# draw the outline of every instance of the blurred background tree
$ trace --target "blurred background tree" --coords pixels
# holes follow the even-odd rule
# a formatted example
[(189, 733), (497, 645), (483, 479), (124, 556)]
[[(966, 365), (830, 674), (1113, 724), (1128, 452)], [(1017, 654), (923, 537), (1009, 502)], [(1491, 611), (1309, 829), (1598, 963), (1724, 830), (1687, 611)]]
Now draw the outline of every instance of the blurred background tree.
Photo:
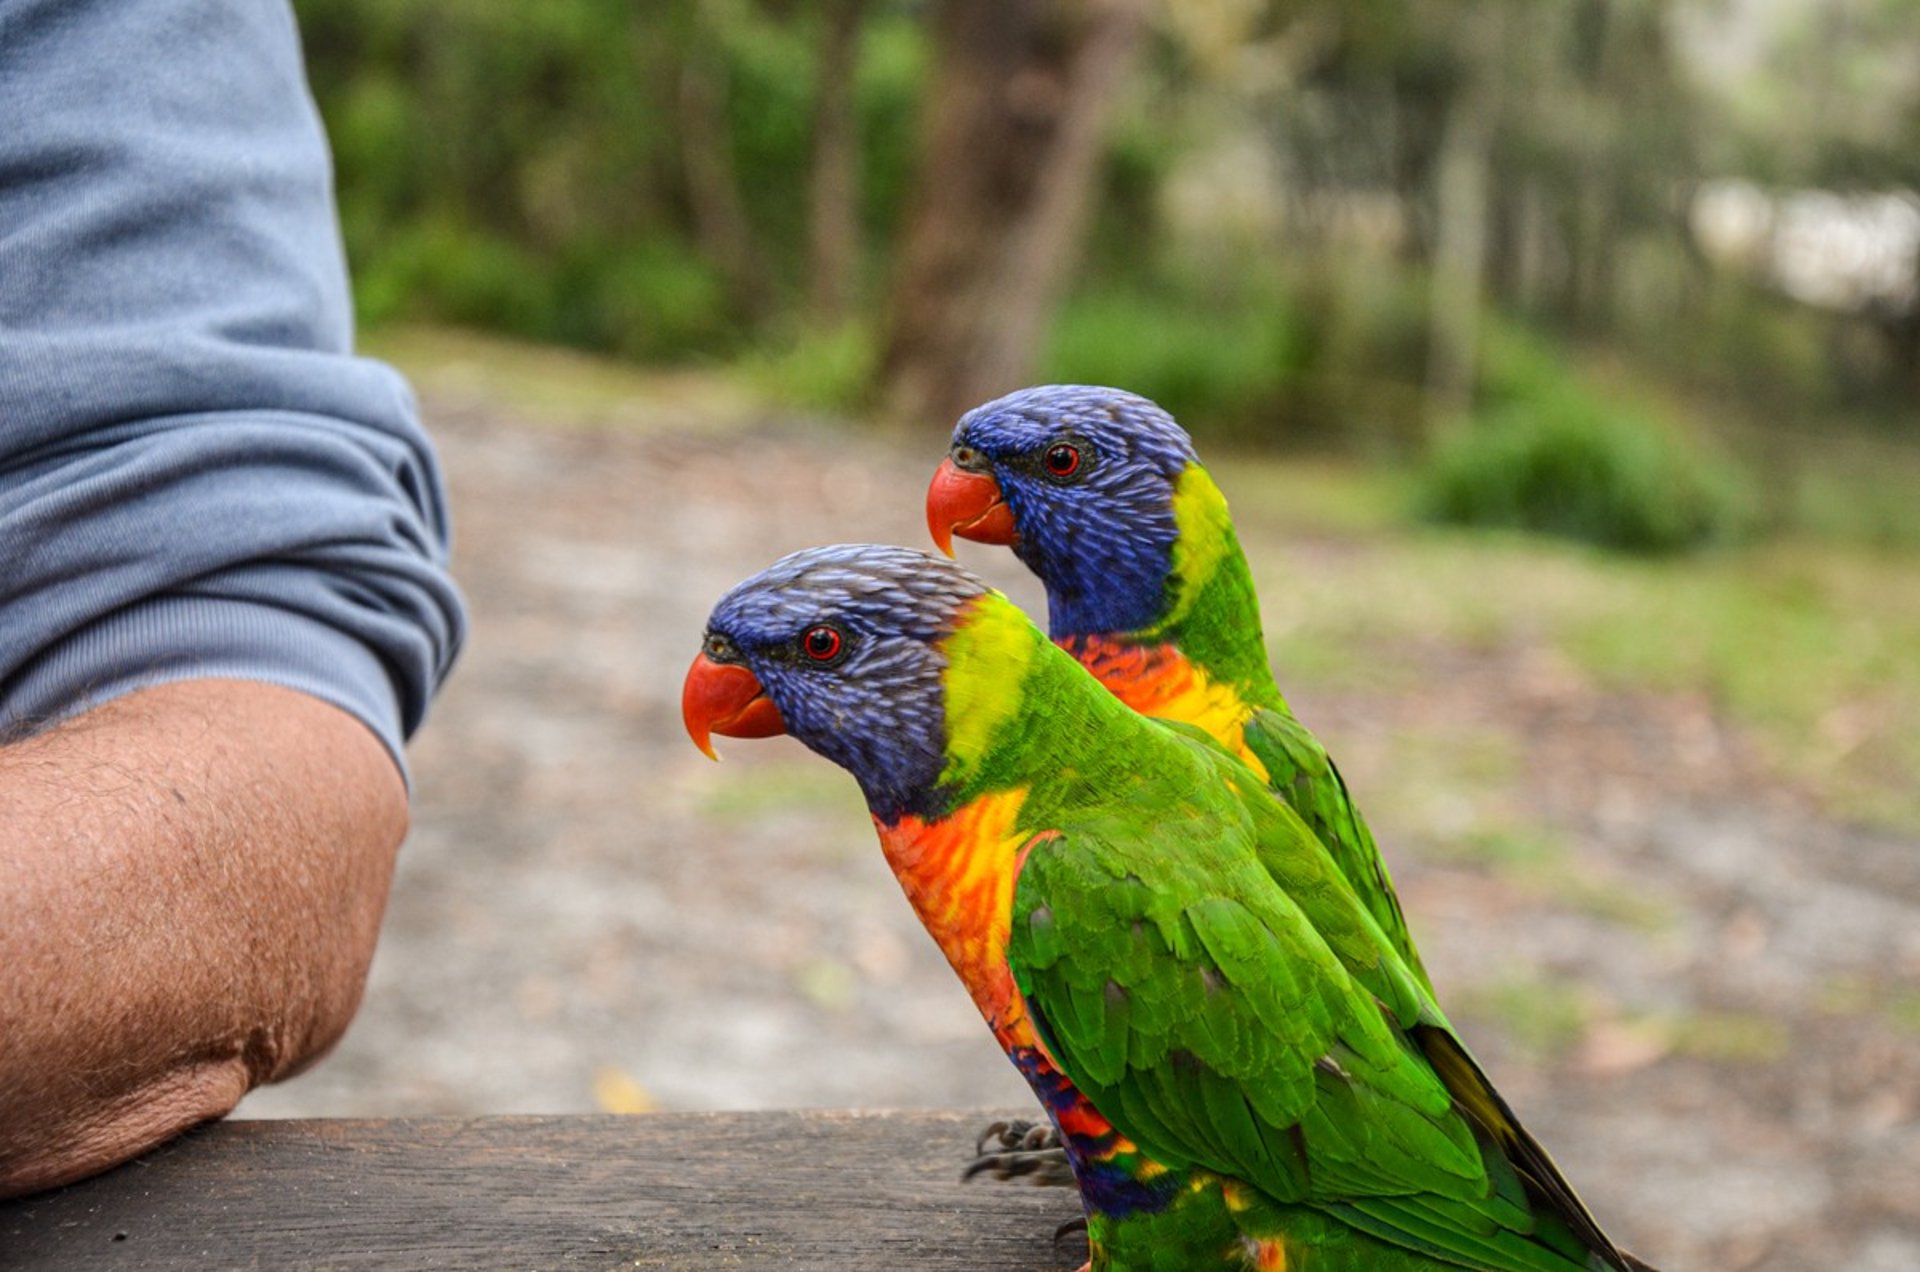
[(999, 4), (944, 0), (935, 7), (931, 31), (937, 65), (929, 86), (915, 185), (902, 222), (900, 258), (889, 300), (881, 375), (893, 408), (903, 413), (948, 419), (1031, 378), (1040, 335), (1079, 252), (1107, 122), (1143, 30), (1142, 0), (1004, 0)]
[[(852, 536), (926, 545), (918, 498), (959, 410), (1020, 383), (1091, 380), (1160, 400), (1198, 435), (1255, 569), (1272, 659), (1292, 702), (1335, 751), (1381, 841), (1454, 1018), (1621, 1236), (1672, 1268), (1920, 1268), (1920, 1080), (1920, 0), (294, 0), (331, 139), (366, 348), (411, 374), (441, 447), (459, 537), (456, 564), (481, 631), (413, 751), (417, 811), (361, 1022), (313, 1077), (249, 1096), (254, 1112), (314, 1117), (1003, 1102), (1024, 1097), (871, 848), (859, 796), (796, 745), (749, 745), (712, 773), (679, 729), (680, 674), (719, 591), (794, 545)], [(1031, 606), (1038, 587), (1006, 553), (963, 545), (961, 559)]]
[[(334, 136), (345, 233), (364, 321), (460, 324), (652, 363), (737, 365), (777, 396), (813, 410), (883, 412), (937, 433), (968, 405), (1038, 378), (1113, 383), (1153, 396), (1203, 437), (1420, 462), (1427, 512), (1454, 520), (1512, 523), (1650, 551), (1721, 542), (1833, 509), (1806, 455), (1856, 454), (1864, 482), (1888, 471), (1883, 447), (1914, 443), (1920, 360), (1920, 0), (1206, 0), (657, 0), (557, 0), (531, 7), (472, 0), (298, 0), (316, 94)], [(1867, 536), (1908, 535), (1904, 483), (1835, 514)], [(1567, 485), (1610, 492), (1586, 513), (1566, 516)]]

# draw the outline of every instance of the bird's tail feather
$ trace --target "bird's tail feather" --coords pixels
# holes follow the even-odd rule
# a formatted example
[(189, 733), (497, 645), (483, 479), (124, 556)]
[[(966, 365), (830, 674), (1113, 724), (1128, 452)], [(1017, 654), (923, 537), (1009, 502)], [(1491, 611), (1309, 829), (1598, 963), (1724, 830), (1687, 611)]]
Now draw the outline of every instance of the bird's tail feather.
[(1658, 1272), (1614, 1246), (1543, 1148), (1527, 1131), (1462, 1044), (1445, 1029), (1418, 1025), (1411, 1033), (1462, 1110), (1496, 1140), (1537, 1201), (1546, 1205), (1592, 1253), (1617, 1272)]

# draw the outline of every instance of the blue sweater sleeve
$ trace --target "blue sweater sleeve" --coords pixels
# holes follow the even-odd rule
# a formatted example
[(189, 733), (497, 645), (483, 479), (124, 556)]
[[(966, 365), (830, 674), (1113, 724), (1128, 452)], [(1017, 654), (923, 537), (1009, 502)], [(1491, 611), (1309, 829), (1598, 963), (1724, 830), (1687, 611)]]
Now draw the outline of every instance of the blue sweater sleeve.
[(351, 356), (351, 313), (325, 139), (306, 88), (291, 10), (264, 0), (0, 0), (0, 330), (0, 733), (60, 717), (144, 685), (209, 675), (271, 681), (310, 693), (356, 714), (399, 756), (460, 644), (465, 618), (446, 570), (448, 527), (438, 467), (405, 383), (387, 367)]

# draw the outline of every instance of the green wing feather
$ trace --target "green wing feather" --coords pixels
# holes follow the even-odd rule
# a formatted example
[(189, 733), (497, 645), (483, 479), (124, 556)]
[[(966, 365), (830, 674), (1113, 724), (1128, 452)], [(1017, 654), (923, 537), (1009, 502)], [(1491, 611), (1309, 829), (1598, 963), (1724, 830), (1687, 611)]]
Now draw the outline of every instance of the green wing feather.
[(1213, 779), (1161, 786), (1182, 792), (1180, 805), (1144, 812), (1143, 803), (1067, 818), (1060, 834), (1034, 846), (1017, 880), (1009, 961), (1050, 1051), (1095, 1106), (1151, 1156), (1173, 1167), (1198, 1167), (1246, 1181), (1277, 1202), (1309, 1205), (1402, 1248), (1501, 1272), (1558, 1272), (1604, 1266), (1619, 1257), (1459, 1045), (1420, 978), (1303, 822), (1222, 752), (1164, 729), (1156, 737), (1192, 752)]
[(1294, 808), (1309, 830), (1325, 846), (1400, 958), (1431, 993), (1431, 982), (1409, 932), (1392, 880), (1368, 827), (1330, 755), (1316, 737), (1288, 711), (1262, 707), (1256, 710), (1242, 730), (1247, 746), (1267, 769), (1273, 789)]
[(1141, 637), (1168, 640), (1211, 676), (1235, 686), (1256, 708), (1243, 727), (1243, 740), (1267, 770), (1272, 790), (1296, 810), (1312, 834), (1323, 844), (1404, 963), (1430, 992), (1431, 982), (1410, 936), (1390, 877), (1372, 835), (1324, 746), (1292, 713), (1271, 671), (1254, 581), (1223, 496), (1199, 464), (1186, 472), (1174, 503), (1178, 532), (1169, 582), (1170, 612), (1165, 622)]

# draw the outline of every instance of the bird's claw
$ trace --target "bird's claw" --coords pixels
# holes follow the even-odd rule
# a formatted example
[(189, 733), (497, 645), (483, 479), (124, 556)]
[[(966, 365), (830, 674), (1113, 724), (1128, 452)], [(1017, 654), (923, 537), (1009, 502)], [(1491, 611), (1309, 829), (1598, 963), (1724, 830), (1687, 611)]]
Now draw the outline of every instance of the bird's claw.
[(976, 1156), (989, 1156), (989, 1142), (993, 1144), (992, 1153), (1028, 1152), (1060, 1147), (1057, 1133), (1049, 1123), (1015, 1119), (994, 1122), (987, 1126), (976, 1139)]
[(1054, 1128), (1047, 1122), (1016, 1120), (996, 1121), (984, 1129), (976, 1141), (976, 1157), (963, 1172), (963, 1181), (983, 1174), (1000, 1181), (1023, 1179), (1036, 1186), (1073, 1186), (1075, 1181), (1071, 1167)]
[[(1077, 1183), (1066, 1152), (1052, 1124), (1017, 1120), (997, 1121), (986, 1127), (976, 1139), (976, 1157), (963, 1172), (963, 1181), (984, 1174), (1001, 1181), (1023, 1179), (1035, 1186), (1071, 1187)], [(1059, 1225), (1052, 1236), (1055, 1243), (1088, 1228), (1084, 1214)]]
[(1030, 1152), (983, 1154), (969, 1164), (963, 1172), (963, 1181), (983, 1174), (1000, 1181), (1023, 1179), (1038, 1187), (1074, 1186), (1075, 1179), (1064, 1150), (1054, 1148)]

